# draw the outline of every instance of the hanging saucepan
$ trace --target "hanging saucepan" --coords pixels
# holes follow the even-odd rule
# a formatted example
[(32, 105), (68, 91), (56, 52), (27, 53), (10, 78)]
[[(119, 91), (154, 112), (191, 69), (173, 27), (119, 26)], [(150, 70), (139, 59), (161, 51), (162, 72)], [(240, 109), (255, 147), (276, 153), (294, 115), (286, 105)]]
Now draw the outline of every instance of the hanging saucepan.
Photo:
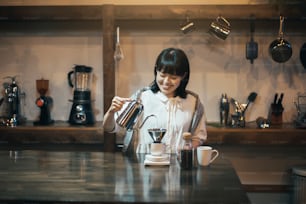
[(281, 63), (285, 62), (290, 59), (290, 58), (292, 55), (292, 48), (290, 43), (284, 39), (283, 38), (283, 25), (284, 17), (282, 16), (280, 16), (280, 23), (279, 34), (279, 38), (275, 40), (271, 43), (269, 48), (269, 52), (273, 60), (279, 63)]
[(253, 60), (257, 58), (258, 56), (258, 46), (257, 42), (254, 41), (254, 37), (255, 27), (254, 19), (251, 19), (250, 26), (250, 30), (251, 36), (250, 43), (249, 41), (246, 45), (246, 59), (250, 60), (251, 64), (253, 64)]
[(306, 43), (304, 43), (301, 48), (300, 53), (300, 60), (302, 64), (304, 67), (305, 70), (306, 68)]

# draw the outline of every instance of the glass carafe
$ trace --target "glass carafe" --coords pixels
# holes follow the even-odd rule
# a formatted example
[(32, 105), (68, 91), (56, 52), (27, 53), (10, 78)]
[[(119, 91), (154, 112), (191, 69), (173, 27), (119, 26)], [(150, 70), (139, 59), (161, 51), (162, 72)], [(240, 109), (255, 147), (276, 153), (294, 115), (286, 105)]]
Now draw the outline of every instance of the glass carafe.
[(184, 169), (189, 170), (193, 168), (193, 150), (192, 141), (192, 137), (191, 133), (187, 132), (183, 133), (183, 142), (180, 148), (179, 149), (179, 160), (181, 168), (182, 169)]

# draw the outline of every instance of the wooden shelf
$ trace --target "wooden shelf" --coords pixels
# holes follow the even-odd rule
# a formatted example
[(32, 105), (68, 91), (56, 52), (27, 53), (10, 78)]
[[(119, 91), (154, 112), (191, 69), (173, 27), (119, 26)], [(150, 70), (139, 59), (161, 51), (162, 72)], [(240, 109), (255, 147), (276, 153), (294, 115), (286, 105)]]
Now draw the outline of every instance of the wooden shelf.
[(44, 143), (65, 144), (84, 144), (103, 143), (103, 131), (102, 124), (103, 123), (99, 122), (92, 126), (73, 126), (66, 122), (61, 122), (61, 121), (54, 124), (46, 126), (34, 126), (32, 122), (28, 122), (24, 125), (22, 125), (15, 127), (0, 127), (0, 144), (40, 144)]
[[(97, 122), (94, 126), (72, 126), (65, 122), (57, 122), (53, 125), (47, 126), (35, 126), (31, 123), (27, 123), (26, 125), (14, 127), (0, 127), (0, 144), (79, 144), (104, 144), (104, 134), (101, 122)], [(297, 129), (289, 124), (285, 124), (285, 125), (273, 128), (260, 129), (253, 126), (242, 128), (232, 128), (216, 127), (209, 125), (207, 128), (208, 138), (207, 144), (224, 144), (259, 145), (306, 145), (306, 129)]]
[(266, 129), (257, 128), (255, 123), (250, 123), (244, 128), (238, 128), (218, 127), (208, 126), (207, 133), (208, 131), (208, 139), (207, 143), (216, 144), (231, 144), (254, 145), (286, 145), (290, 144), (299, 145), (306, 145), (306, 129), (298, 129), (293, 126), (293, 124), (286, 124), (274, 126), (271, 126), (271, 128), (264, 128)]

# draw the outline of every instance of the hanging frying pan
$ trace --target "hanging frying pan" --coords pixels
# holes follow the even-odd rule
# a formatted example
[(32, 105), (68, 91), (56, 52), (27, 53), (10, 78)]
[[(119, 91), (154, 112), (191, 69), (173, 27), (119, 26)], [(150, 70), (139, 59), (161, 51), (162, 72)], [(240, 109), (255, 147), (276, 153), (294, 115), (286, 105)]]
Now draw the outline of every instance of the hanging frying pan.
[(250, 43), (249, 41), (246, 45), (246, 59), (250, 60), (251, 64), (253, 64), (253, 60), (257, 58), (258, 56), (258, 46), (257, 42), (254, 42), (254, 38), (255, 26), (254, 19), (251, 19), (250, 26), (250, 30), (251, 36)]
[(279, 63), (281, 63), (285, 62), (290, 59), (290, 58), (292, 55), (292, 48), (290, 43), (283, 38), (283, 25), (284, 17), (282, 16), (280, 16), (280, 23), (279, 34), (279, 38), (275, 40), (271, 43), (269, 48), (269, 52), (273, 60)]
[(304, 67), (305, 70), (306, 68), (306, 43), (304, 43), (301, 48), (300, 53), (300, 60), (302, 64)]

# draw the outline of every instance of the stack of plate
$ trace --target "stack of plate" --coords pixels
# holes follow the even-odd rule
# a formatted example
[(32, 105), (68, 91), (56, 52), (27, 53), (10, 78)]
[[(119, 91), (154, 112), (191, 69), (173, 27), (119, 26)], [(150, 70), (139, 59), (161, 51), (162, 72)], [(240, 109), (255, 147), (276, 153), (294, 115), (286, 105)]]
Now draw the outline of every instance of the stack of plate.
[(170, 158), (168, 154), (164, 154), (159, 156), (151, 155), (152, 154), (147, 154), (145, 157), (145, 159), (144, 164), (147, 165), (169, 165), (170, 163)]

